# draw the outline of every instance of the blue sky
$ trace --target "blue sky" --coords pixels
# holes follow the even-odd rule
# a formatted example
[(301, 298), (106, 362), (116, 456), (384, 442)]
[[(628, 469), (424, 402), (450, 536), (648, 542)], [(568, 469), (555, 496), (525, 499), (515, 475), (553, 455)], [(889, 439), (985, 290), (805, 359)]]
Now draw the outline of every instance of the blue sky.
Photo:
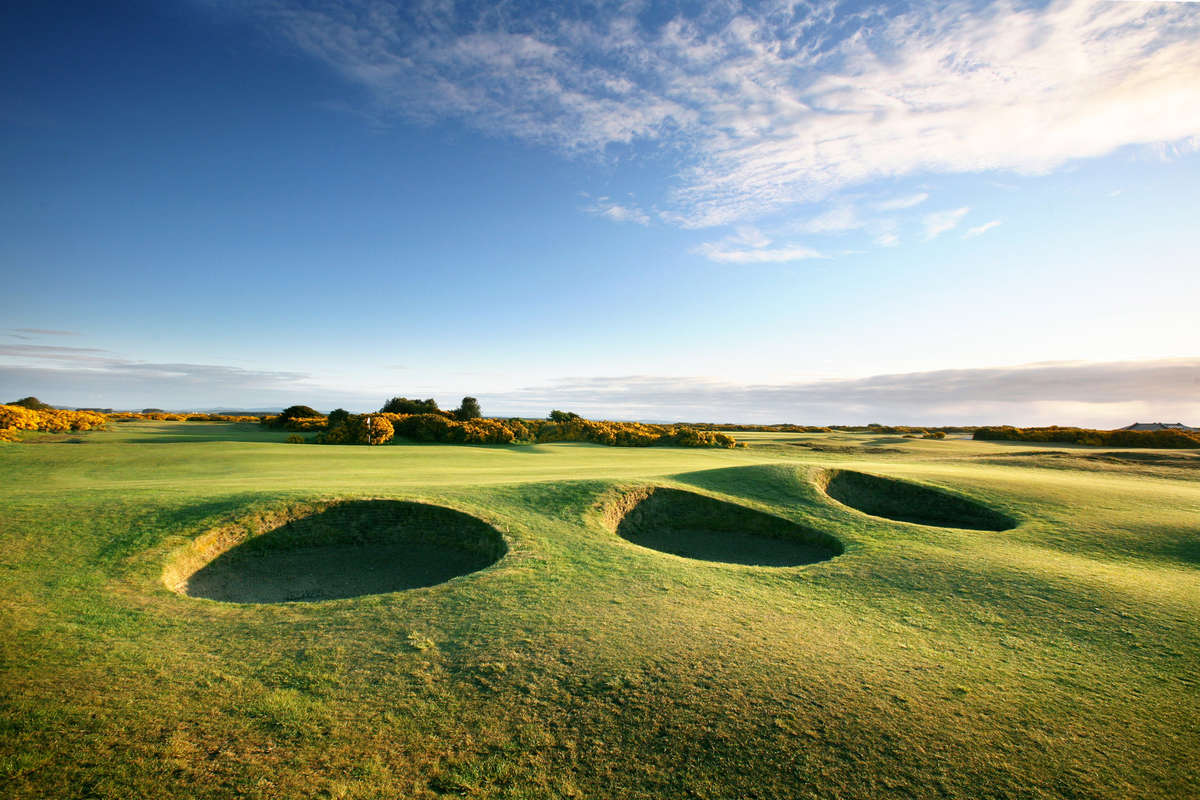
[(1200, 3), (1085, 2), (1041, 4), (695, 3), (205, 2), (64, 3), (2, 12), (0, 195), (0, 400), (34, 394), (54, 404), (143, 408), (270, 407), (293, 403), (367, 410), (392, 395), (435, 396), (448, 408), (472, 393), (489, 413), (541, 415), (554, 406), (616, 418), (756, 421), (1117, 425), (1147, 419), (1200, 423), (1200, 227), (1195, 220), (1200, 172)]

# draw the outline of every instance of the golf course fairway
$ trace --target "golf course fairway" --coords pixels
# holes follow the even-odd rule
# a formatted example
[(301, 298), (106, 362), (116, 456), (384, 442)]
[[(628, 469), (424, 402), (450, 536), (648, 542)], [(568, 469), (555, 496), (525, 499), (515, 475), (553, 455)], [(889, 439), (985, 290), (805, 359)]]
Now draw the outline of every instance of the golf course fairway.
[[(250, 424), (137, 422), (79, 435), (33, 434), (0, 448), (0, 794), (6, 798), (976, 798), (1196, 798), (1200, 790), (1200, 458), (1179, 451), (1134, 458), (1127, 451), (853, 434), (736, 434), (750, 446), (731, 449), (623, 448), (570, 443), (505, 446), (390, 444), (381, 447), (287, 444), (287, 433)], [(953, 496), (958, 517), (929, 516), (937, 498)]]

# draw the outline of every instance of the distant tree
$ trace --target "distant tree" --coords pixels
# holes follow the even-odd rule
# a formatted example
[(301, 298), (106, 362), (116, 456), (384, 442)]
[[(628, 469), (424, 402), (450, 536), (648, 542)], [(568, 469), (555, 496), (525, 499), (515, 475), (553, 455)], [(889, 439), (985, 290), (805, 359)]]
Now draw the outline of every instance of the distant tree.
[(325, 416), (311, 407), (300, 405), (294, 405), (283, 410), (279, 416), (279, 422), (283, 422), (294, 419), (320, 417)]
[(480, 418), (482, 414), (480, 406), (476, 398), (467, 396), (463, 398), (460, 407), (454, 411), (455, 418), (461, 421)]
[(29, 396), (10, 403), (8, 405), (24, 407), (33, 410), (48, 410), (53, 408), (53, 407), (41, 401), (37, 398), (33, 396)]
[(409, 414), (420, 414), (439, 413), (440, 409), (433, 397), (425, 400), (413, 400), (403, 397), (393, 397), (384, 404), (380, 411), (382, 413)]
[(582, 419), (578, 414), (571, 412), (566, 412), (559, 410), (552, 410), (549, 415), (549, 419), (557, 423), (562, 423)]
[(342, 408), (337, 408), (330, 412), (327, 421), (329, 427), (332, 428), (338, 425), (345, 424), (350, 416), (349, 412)]
[(145, 414), (157, 414), (166, 413), (164, 409), (158, 408), (143, 408), (140, 413)]

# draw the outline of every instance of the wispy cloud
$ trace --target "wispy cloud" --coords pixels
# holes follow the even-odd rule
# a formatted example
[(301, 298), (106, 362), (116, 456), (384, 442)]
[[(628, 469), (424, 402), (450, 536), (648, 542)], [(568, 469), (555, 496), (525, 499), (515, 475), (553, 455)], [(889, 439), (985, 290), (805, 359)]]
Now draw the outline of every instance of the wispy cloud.
[(77, 336), (81, 333), (74, 331), (49, 329), (27, 328), (10, 328), (9, 330), (15, 332), (43, 336)]
[(800, 233), (817, 234), (840, 233), (863, 228), (867, 225), (867, 221), (863, 219), (853, 205), (846, 204), (836, 206), (821, 214), (791, 225), (788, 229)]
[(718, 241), (703, 243), (692, 251), (714, 262), (740, 264), (783, 263), (826, 257), (822, 252), (802, 244), (790, 243), (772, 247), (773, 240), (758, 229), (751, 226), (741, 226), (734, 233)]
[(43, 359), (81, 363), (106, 363), (113, 357), (109, 351), (97, 348), (53, 346), (49, 345), (0, 345), (0, 358), (19, 359)]
[(983, 234), (1003, 224), (1000, 220), (993, 220), (986, 223), (970, 228), (963, 234), (963, 239), (972, 238)]
[(413, 3), (366, 0), (321, 4), (304, 0), (260, 0), (256, 8), (285, 39), (372, 92), (375, 113), (423, 121), (456, 117), (482, 131), (543, 143), (568, 153), (609, 153), (632, 142), (661, 142), (680, 156), (677, 180), (663, 199), (664, 217), (688, 228), (748, 220), (794, 203), (816, 201), (847, 186), (920, 172), (954, 173), (996, 170), (1038, 174), (1075, 159), (1104, 155), (1126, 145), (1165, 143), (1164, 154), (1200, 140), (1200, 19), (1193, 5), (1065, 0), (1034, 6), (1019, 3), (921, 4), (896, 13), (883, 7), (847, 9), (830, 0), (802, 7), (789, 0), (680, 6), (615, 3), (579, 11), (572, 5)]
[(650, 223), (650, 218), (646, 213), (631, 205), (624, 205), (613, 202), (606, 197), (601, 197), (584, 208), (587, 213), (616, 222), (630, 222), (645, 226)]
[(924, 216), (922, 220), (925, 232), (924, 237), (927, 242), (944, 233), (955, 228), (969, 211), (968, 207), (930, 213)]
[[(1056, 362), (997, 368), (939, 370), (851, 379), (785, 383), (741, 384), (704, 377), (640, 375), (575, 377), (512, 391), (474, 391), (490, 414), (544, 414), (549, 408), (565, 408), (594, 417), (653, 420), (825, 423), (968, 424), (1078, 424), (1112, 428), (1135, 421), (1178, 421), (1200, 425), (1200, 357), (1129, 362)], [(196, 408), (216, 407), (271, 408), (302, 402), (320, 408), (376, 409), (385, 396), (376, 389), (357, 390), (324, 377), (301, 372), (248, 369), (217, 364), (139, 362), (91, 348), (50, 348), (46, 350), (22, 349), (0, 353), (0, 402), (32, 394), (54, 403), (84, 406)]]
[(48, 329), (28, 328), (8, 328), (8, 337), (28, 341), (35, 341), (42, 338), (49, 337), (65, 337), (79, 336), (80, 333), (73, 331)]
[(816, 424), (882, 422), (918, 424), (1080, 424), (1113, 427), (1142, 419), (1168, 419), (1200, 424), (1200, 404), (1195, 391), (1200, 382), (1200, 358), (1133, 362), (1033, 364), (1002, 368), (962, 369), (874, 376), (868, 378), (767, 385), (739, 385), (707, 378), (644, 375), (564, 379), (554, 384), (488, 396), (490, 404), (523, 408), (560, 407), (592, 415), (644, 419), (781, 422)]
[(884, 211), (891, 211), (908, 209), (916, 206), (926, 201), (929, 197), (928, 193), (923, 192), (915, 194), (897, 197), (875, 203), (874, 206), (877, 210)]
[(228, 407), (268, 407), (276, 403), (313, 402), (323, 398), (328, 406), (361, 400), (361, 393), (326, 387), (304, 372), (247, 369), (226, 365), (135, 361), (101, 349), (21, 345), (0, 346), (0, 402), (32, 394), (55, 404), (133, 408), (148, 406), (179, 408)]
[(713, 243), (704, 243), (697, 248), (698, 253), (708, 259), (716, 262), (742, 264), (771, 263), (783, 263), (825, 257), (821, 252), (811, 248), (797, 245), (774, 248), (750, 249), (732, 249)]

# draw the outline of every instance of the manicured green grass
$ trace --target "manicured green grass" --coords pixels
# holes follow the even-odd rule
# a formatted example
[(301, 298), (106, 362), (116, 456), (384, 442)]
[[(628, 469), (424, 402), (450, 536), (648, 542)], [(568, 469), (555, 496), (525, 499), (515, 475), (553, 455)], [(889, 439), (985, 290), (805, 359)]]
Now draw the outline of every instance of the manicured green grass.
[[(756, 434), (739, 450), (625, 449), (573, 444), (519, 447), (400, 445), (375, 448), (284, 444), (285, 434), (250, 425), (138, 423), (78, 436), (41, 436), (0, 448), (0, 797), (228, 797), (741, 798), (745, 797), (1186, 798), (1200, 796), (1200, 471), (1192, 460), (1099, 459), (1096, 451), (1056, 446), (839, 434)], [(438, 504), (472, 514), (504, 533), (509, 552), (496, 564), (435, 586), (313, 603), (232, 604), (175, 594), (162, 577), (201, 535), (249, 519), (292, 518), (340, 499), (387, 498)], [(764, 512), (837, 537), (846, 552), (832, 559), (794, 568), (685, 559), (628, 542), (613, 529), (611, 503), (650, 483), (685, 490)], [(829, 469), (846, 469), (948, 489), (1016, 519), (1018, 527), (1001, 532), (932, 527), (874, 517), (830, 499), (818, 484)]]

